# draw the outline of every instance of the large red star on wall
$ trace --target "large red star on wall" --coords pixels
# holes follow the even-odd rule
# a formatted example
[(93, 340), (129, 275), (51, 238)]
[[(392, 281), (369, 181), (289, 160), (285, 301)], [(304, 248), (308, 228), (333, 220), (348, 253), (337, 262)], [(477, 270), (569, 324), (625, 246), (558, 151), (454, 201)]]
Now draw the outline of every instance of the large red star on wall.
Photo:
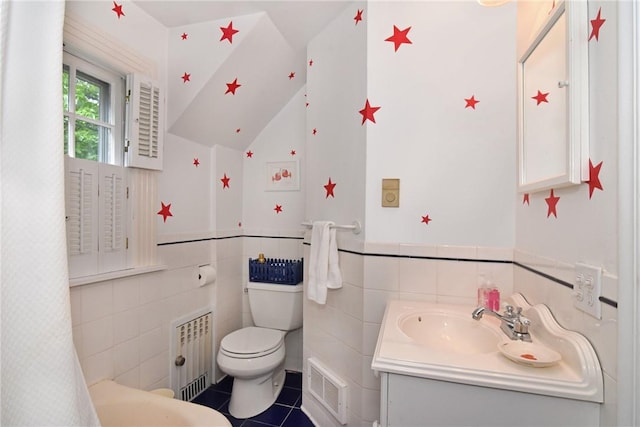
[(355, 20), (355, 25), (357, 25), (363, 19), (362, 16), (363, 10), (358, 9), (356, 15), (353, 19)]
[(332, 182), (330, 176), (328, 182), (325, 186), (324, 184), (324, 187), (326, 191), (326, 197), (324, 198), (328, 198), (330, 196), (334, 198), (335, 198), (334, 193), (334, 189), (336, 185), (337, 184)]
[(376, 123), (374, 116), (375, 112), (376, 112), (381, 108), (380, 106), (376, 107), (372, 107), (369, 102), (367, 98), (366, 101), (364, 108), (358, 112), (362, 115), (362, 125), (364, 124), (366, 120), (370, 120), (374, 123)]
[(124, 12), (122, 11), (122, 7), (121, 3), (119, 6), (114, 0), (113, 2), (114, 8), (113, 6), (112, 11), (116, 13), (119, 20), (122, 17), (120, 16), (125, 16)]
[(545, 198), (545, 202), (547, 203), (548, 207), (547, 219), (552, 213), (557, 219), (557, 212), (556, 210), (557, 204), (560, 199), (560, 197), (554, 195), (554, 190), (552, 189), (551, 188), (549, 198)]
[(602, 161), (595, 166), (594, 167), (590, 158), (589, 161), (589, 181), (587, 181), (589, 188), (589, 198), (590, 200), (595, 189), (603, 190), (603, 188), (599, 178), (599, 174), (603, 163)]
[(190, 81), (190, 74), (185, 72), (181, 78), (183, 79), (183, 83), (185, 83), (189, 81)]
[(236, 77), (234, 81), (230, 83), (226, 83), (227, 87), (225, 94), (230, 93), (231, 93), (234, 95), (235, 95), (236, 89), (243, 85), (241, 85), (237, 83), (237, 79)]
[(223, 177), (219, 180), (223, 183), (223, 189), (226, 188), (230, 188), (229, 185), (230, 178), (226, 176), (226, 172)]
[(606, 20), (601, 18), (601, 8), (599, 8), (598, 11), (596, 18), (592, 20), (590, 20), (592, 28), (592, 30), (589, 37), (589, 42), (594, 36), (597, 42), (599, 38), (599, 33), (600, 29), (605, 22)]
[(542, 93), (539, 89), (536, 96), (530, 97), (535, 100), (536, 100), (537, 104), (535, 105), (540, 105), (542, 102), (547, 103), (548, 103), (547, 96), (549, 95), (548, 91), (547, 93)]
[(224, 27), (220, 27), (220, 31), (221, 30), (223, 34), (220, 40), (221, 41), (225, 40), (226, 38), (231, 44), (232, 42), (233, 35), (239, 32), (239, 30), (234, 29), (232, 26), (232, 22), (231, 20), (229, 24), (226, 28)]
[(481, 101), (477, 100), (476, 100), (474, 95), (471, 96), (473, 97), (466, 99), (465, 97), (466, 104), (465, 108), (471, 107), (471, 108), (475, 110), (475, 105)]
[(274, 210), (276, 213), (277, 214), (281, 213), (283, 210), (282, 206), (277, 204), (276, 205), (274, 209)]
[(247, 159), (248, 158), (252, 158), (254, 153), (250, 150), (246, 152)]
[(394, 32), (392, 36), (388, 37), (385, 41), (393, 42), (395, 50), (396, 52), (403, 43), (409, 44), (413, 43), (408, 39), (407, 35), (411, 27), (407, 27), (406, 29), (402, 30), (398, 29), (394, 24), (393, 29)]
[(421, 224), (422, 223), (424, 223), (428, 225), (430, 221), (432, 221), (433, 220), (429, 217), (428, 213), (426, 216), (422, 216)]
[(183, 40), (187, 40), (188, 36), (188, 34), (183, 32), (181, 35), (181, 39)]
[(170, 213), (171, 204), (165, 205), (162, 201), (161, 203), (161, 210), (156, 214), (164, 216), (163, 217), (163, 222), (166, 222), (167, 217), (172, 216), (173, 216), (171, 212)]

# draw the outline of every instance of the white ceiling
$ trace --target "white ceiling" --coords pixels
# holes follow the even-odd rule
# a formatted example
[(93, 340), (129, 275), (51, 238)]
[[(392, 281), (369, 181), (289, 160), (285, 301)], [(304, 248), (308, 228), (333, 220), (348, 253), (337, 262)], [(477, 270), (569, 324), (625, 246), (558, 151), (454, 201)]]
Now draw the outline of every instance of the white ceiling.
[(167, 27), (173, 27), (263, 12), (267, 14), (285, 38), (295, 50), (302, 48), (344, 9), (352, 1), (326, 0), (284, 0), (270, 1), (258, 0), (250, 1), (238, 0), (234, 1), (206, 0), (133, 0), (136, 4), (161, 23)]
[[(133, 0), (139, 7), (166, 27), (170, 28), (263, 13), (267, 16), (245, 39), (217, 70), (199, 92), (169, 127), (169, 132), (195, 142), (210, 146), (222, 145), (241, 150), (246, 149), (269, 123), (287, 104), (292, 97), (306, 82), (306, 70), (299, 71), (294, 82), (282, 78), (282, 69), (272, 70), (275, 65), (292, 64), (286, 70), (296, 69), (294, 63), (305, 64), (307, 44), (345, 9), (353, 1), (323, 0), (235, 1), (203, 0)], [(230, 75), (229, 70), (242, 70), (243, 91), (234, 108), (220, 102), (220, 87), (224, 87)], [(264, 65), (258, 70), (255, 66), (256, 60), (267, 52), (269, 56), (262, 61)], [(243, 131), (229, 138), (236, 128)], [(263, 47), (269, 45), (268, 53)]]

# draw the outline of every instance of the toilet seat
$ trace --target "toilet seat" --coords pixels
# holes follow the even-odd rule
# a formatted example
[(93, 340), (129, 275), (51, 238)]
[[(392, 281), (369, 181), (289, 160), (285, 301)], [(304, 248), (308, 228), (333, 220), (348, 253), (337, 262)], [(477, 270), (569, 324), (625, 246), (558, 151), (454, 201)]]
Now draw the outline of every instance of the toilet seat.
[(257, 327), (247, 327), (228, 334), (222, 339), (220, 351), (224, 354), (230, 357), (242, 359), (247, 359), (265, 356), (275, 352), (283, 345), (285, 333), (279, 330)]

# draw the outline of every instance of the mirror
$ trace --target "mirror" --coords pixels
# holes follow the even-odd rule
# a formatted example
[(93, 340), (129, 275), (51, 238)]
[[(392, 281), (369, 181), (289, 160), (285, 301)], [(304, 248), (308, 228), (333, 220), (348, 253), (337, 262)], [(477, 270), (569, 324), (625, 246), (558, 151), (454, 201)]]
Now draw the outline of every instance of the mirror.
[(518, 62), (518, 124), (519, 142), (518, 146), (519, 172), (518, 188), (520, 192), (534, 192), (578, 184), (589, 178), (588, 164), (589, 152), (588, 38), (588, 19), (587, 2), (566, 0), (557, 4), (540, 31)]

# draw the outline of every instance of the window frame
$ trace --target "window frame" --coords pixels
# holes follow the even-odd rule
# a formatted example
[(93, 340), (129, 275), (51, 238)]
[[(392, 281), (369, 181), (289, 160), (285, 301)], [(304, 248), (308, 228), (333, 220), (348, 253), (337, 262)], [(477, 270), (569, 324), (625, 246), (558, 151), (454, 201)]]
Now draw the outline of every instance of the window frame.
[[(79, 120), (103, 128), (109, 129), (109, 140), (105, 143), (101, 141), (98, 148), (98, 162), (119, 166), (124, 166), (125, 126), (125, 117), (126, 101), (125, 82), (126, 76), (98, 66), (67, 51), (63, 51), (63, 70), (68, 70), (69, 77), (68, 108), (63, 111), (63, 115), (68, 121), (68, 141), (65, 141), (68, 147), (66, 154), (71, 157), (75, 157), (75, 123)], [(108, 118), (104, 121), (82, 116), (76, 112), (76, 79), (78, 73), (109, 85), (108, 106)]]

